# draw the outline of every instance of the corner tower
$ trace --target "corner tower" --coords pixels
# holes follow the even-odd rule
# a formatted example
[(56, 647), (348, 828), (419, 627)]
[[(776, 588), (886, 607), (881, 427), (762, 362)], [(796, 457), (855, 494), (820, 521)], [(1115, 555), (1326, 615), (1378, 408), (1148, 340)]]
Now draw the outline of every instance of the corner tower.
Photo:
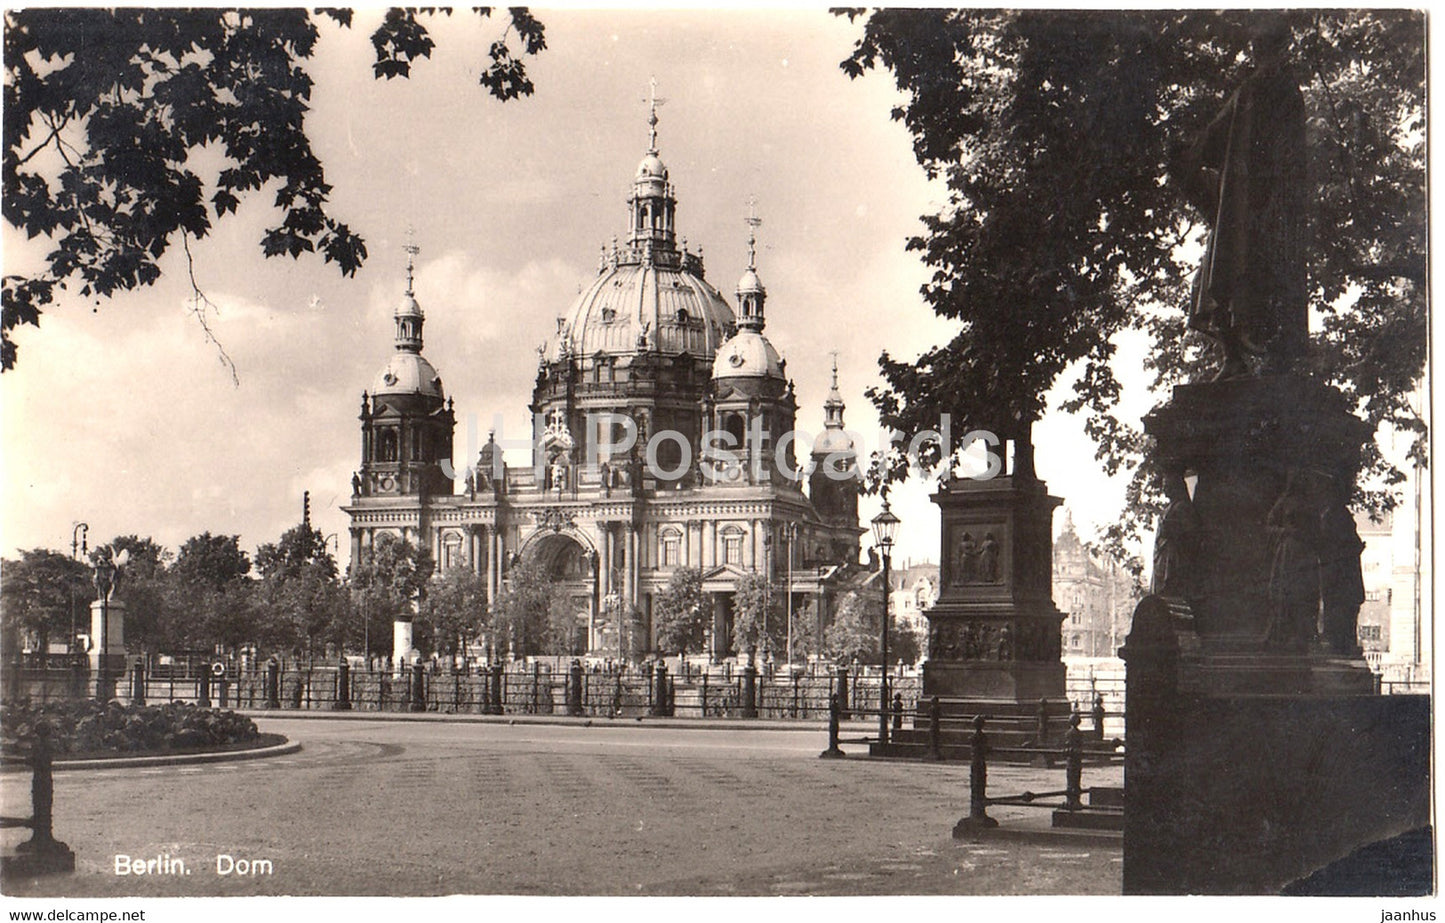
[(370, 393), (363, 392), (361, 405), (362, 465), (353, 479), (353, 499), (365, 497), (424, 497), (452, 494), (452, 481), (444, 472), (443, 463), (450, 463), (453, 446), (454, 417), (450, 400), (446, 398), (440, 377), (434, 367), (422, 356), (424, 314), (414, 295), (414, 258), (419, 248), (407, 245), (406, 292), (395, 312), (395, 351), (374, 379)]

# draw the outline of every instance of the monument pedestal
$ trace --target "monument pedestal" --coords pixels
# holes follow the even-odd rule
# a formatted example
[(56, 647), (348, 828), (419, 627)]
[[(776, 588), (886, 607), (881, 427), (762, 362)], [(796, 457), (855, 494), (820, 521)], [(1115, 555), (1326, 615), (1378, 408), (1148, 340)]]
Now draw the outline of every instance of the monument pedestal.
[[(1380, 695), (1355, 638), (1355, 620), (1364, 597), (1359, 558), (1361, 546), (1348, 505), (1369, 427), (1351, 414), (1341, 393), (1296, 374), (1185, 385), (1144, 420), (1156, 443), (1151, 460), (1171, 501), (1159, 527), (1154, 560), (1155, 593), (1139, 602), (1125, 647), (1128, 742), (1125, 767), (1124, 890), (1126, 894), (1271, 894), (1366, 845), (1385, 840), (1429, 824), (1429, 698)], [(1393, 893), (1389, 882), (1372, 893)]]
[(92, 692), (100, 699), (106, 701), (114, 698), (117, 680), (125, 674), (126, 662), (124, 638), (125, 605), (121, 600), (112, 599), (108, 601), (96, 600), (91, 602), (91, 647), (89, 653)]
[(941, 590), (937, 603), (926, 614), (929, 621), (929, 654), (923, 668), (923, 696), (945, 699), (1035, 705), (1039, 699), (1065, 700), (1065, 669), (1060, 659), (1062, 615), (1051, 599), (1052, 512), (1061, 501), (1048, 495), (1046, 486), (1034, 477), (1013, 475), (984, 481), (956, 480), (945, 483), (932, 498), (940, 507), (942, 521)]

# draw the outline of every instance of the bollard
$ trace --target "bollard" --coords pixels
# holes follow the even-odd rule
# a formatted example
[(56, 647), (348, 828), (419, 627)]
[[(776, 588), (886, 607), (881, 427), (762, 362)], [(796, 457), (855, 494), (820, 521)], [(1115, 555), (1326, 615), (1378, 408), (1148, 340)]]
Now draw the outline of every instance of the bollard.
[(939, 696), (935, 695), (930, 698), (929, 715), (929, 753), (931, 760), (944, 760), (941, 748), (941, 704)]
[(211, 708), (212, 706), (210, 695), (210, 667), (208, 666), (200, 670), (197, 679), (197, 706), (203, 708)]
[(349, 662), (343, 658), (338, 664), (335, 695), (333, 710), (351, 710), (350, 685), (350, 671)]
[(30, 757), (32, 772), (32, 816), (28, 824), (32, 830), (31, 838), (16, 845), (16, 855), (0, 858), (0, 870), (7, 879), (75, 871), (75, 856), (66, 844), (55, 839), (53, 835), (53, 804), (54, 794), (53, 761), (49, 723), (43, 720), (35, 725)]
[(849, 699), (849, 692), (848, 673), (846, 667), (839, 667), (837, 673), (837, 694), (840, 706), (840, 719), (847, 719), (851, 716), (848, 707)]
[(700, 693), (700, 705), (701, 717), (707, 717), (708, 677), (708, 672), (704, 669), (702, 673), (702, 679)]
[(666, 705), (667, 695), (668, 673), (665, 663), (659, 662), (653, 672), (654, 687), (652, 714), (658, 717), (664, 717), (668, 714)]
[(828, 727), (829, 737), (828, 748), (820, 754), (820, 758), (835, 759), (846, 757), (839, 745), (841, 709), (839, 696), (835, 693), (830, 695), (829, 708), (829, 723)]
[(746, 719), (753, 719), (758, 717), (756, 698), (757, 671), (753, 663), (748, 663), (742, 671), (741, 704), (741, 716)]
[(1049, 720), (1048, 709), (1048, 703), (1046, 698), (1041, 697), (1038, 704), (1037, 715), (1037, 725), (1036, 744), (1041, 747), (1046, 743), (1048, 735), (1048, 724)]
[(229, 680), (223, 676), (218, 680), (219, 708), (227, 708), (229, 704)]
[(1106, 713), (1102, 696), (1096, 694), (1091, 712), (1093, 737), (1097, 740), (1103, 740), (1104, 736), (1104, 724)]
[(989, 747), (984, 729), (986, 718), (982, 714), (974, 718), (974, 731), (970, 740), (971, 755), (970, 762), (970, 804), (968, 816), (959, 820), (953, 831), (954, 839), (963, 839), (980, 830), (998, 827), (998, 821), (987, 815), (987, 755)]
[(500, 715), (504, 714), (503, 699), (504, 665), (496, 662), (491, 668), (489, 706), (489, 714)]
[(271, 709), (280, 709), (280, 666), (276, 659), (273, 657), (267, 661), (266, 670), (266, 690), (265, 707)]
[(676, 704), (675, 698), (676, 694), (676, 687), (674, 678), (669, 677), (667, 683), (666, 713), (668, 717), (672, 717), (676, 714), (675, 710)]
[(1066, 764), (1066, 795), (1065, 810), (1076, 811), (1082, 809), (1082, 769), (1083, 735), (1079, 728), (1081, 717), (1076, 710), (1071, 716), (1070, 727), (1065, 736)]
[(132, 668), (131, 681), (131, 694), (132, 704), (136, 706), (144, 706), (146, 702), (145, 694), (146, 680), (145, 664), (143, 659), (138, 659)]
[(303, 684), (306, 682), (299, 670), (296, 675), (296, 682), (291, 691), (291, 707), (298, 710), (302, 708), (304, 692)]
[(892, 702), (892, 729), (895, 733), (902, 730), (903, 714), (903, 705), (901, 693), (895, 693)]
[(584, 678), (581, 661), (573, 658), (570, 665), (567, 692), (567, 706), (568, 714), (575, 716), (583, 716), (583, 686)]
[(412, 674), (410, 711), (415, 712), (423, 712), (427, 710), (426, 693), (426, 678), (424, 665), (419, 658), (413, 665)]

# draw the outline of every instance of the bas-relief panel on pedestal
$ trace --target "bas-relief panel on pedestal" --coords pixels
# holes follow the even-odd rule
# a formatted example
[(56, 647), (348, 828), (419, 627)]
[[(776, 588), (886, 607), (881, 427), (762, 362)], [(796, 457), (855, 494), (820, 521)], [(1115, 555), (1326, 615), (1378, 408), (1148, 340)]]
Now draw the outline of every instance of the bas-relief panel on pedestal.
[(948, 571), (947, 586), (980, 586), (999, 585), (1007, 582), (1007, 560), (1004, 552), (1006, 535), (1004, 523), (955, 524), (951, 527), (948, 545), (947, 565)]
[(1058, 661), (1060, 654), (1061, 642), (1057, 626), (1046, 619), (1023, 619), (990, 623), (971, 620), (935, 620), (930, 627), (930, 659), (942, 661), (993, 661), (998, 662), (1021, 661)]

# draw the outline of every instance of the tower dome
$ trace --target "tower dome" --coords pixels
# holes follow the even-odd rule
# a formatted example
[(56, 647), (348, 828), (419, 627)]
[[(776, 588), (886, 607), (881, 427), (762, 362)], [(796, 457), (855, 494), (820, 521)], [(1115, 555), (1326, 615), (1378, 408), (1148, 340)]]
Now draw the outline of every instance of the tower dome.
[(734, 313), (718, 290), (705, 280), (701, 253), (693, 254), (678, 246), (675, 230), (676, 197), (656, 144), (656, 98), (649, 118), (650, 145), (636, 172), (629, 198), (629, 225), (626, 243), (613, 242), (610, 251), (604, 246), (597, 276), (561, 318), (547, 357), (554, 361), (571, 357), (641, 353), (711, 357), (736, 326)]
[(422, 355), (424, 314), (414, 294), (414, 257), (419, 248), (409, 244), (406, 248), (408, 254), (406, 282), (406, 289), (394, 315), (396, 326), (395, 351), (374, 379), (371, 392), (374, 396), (395, 395), (420, 395), (440, 400), (444, 398), (442, 383), (437, 371)]
[(765, 324), (764, 307), (766, 299), (766, 291), (756, 271), (756, 229), (762, 222), (750, 212), (747, 222), (750, 226), (748, 267), (739, 280), (736, 290), (740, 313), (737, 333), (719, 348), (713, 367), (714, 380), (739, 377), (785, 379), (785, 364), (771, 343), (762, 333)]

